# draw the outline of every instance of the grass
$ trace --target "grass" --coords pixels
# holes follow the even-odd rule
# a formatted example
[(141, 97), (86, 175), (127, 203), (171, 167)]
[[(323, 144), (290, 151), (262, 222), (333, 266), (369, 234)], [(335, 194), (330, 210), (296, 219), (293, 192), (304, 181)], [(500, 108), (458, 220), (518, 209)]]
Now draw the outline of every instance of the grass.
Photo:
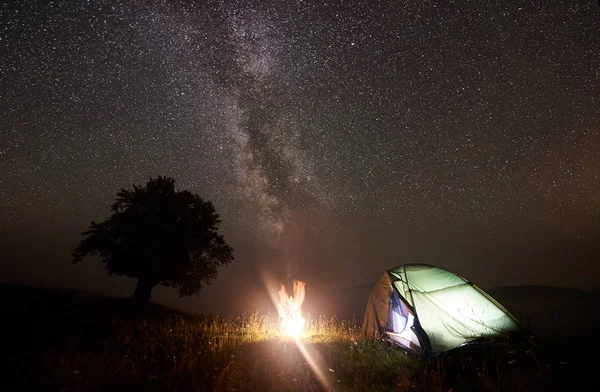
[(476, 345), (425, 361), (403, 352), (385, 340), (361, 340), (358, 324), (329, 317), (307, 317), (306, 335), (298, 342), (281, 335), (276, 316), (248, 313), (236, 319), (187, 315), (154, 305), (139, 307), (125, 299), (103, 298), (83, 298), (67, 294), (47, 294), (21, 297), (20, 305), (5, 306), (9, 331), (6, 336), (0, 390), (100, 391), (109, 390), (153, 391), (313, 391), (326, 390), (357, 391), (540, 390), (575, 389), (581, 375), (580, 368), (548, 355), (542, 361), (537, 352), (545, 347), (528, 342), (524, 345)]
[[(32, 356), (15, 353), (9, 358), (13, 368), (11, 373), (18, 383), (39, 390), (44, 388), (76, 391), (95, 390), (221, 390), (225, 391), (300, 390), (320, 390), (321, 383), (294, 340), (280, 334), (276, 317), (248, 314), (235, 320), (220, 318), (194, 318), (175, 315), (163, 319), (150, 317), (136, 318), (125, 321), (113, 319), (91, 325), (82, 322), (79, 333), (66, 336), (64, 347), (55, 347)], [(355, 390), (369, 390), (376, 386), (386, 386), (397, 377), (396, 370), (416, 371), (418, 362), (383, 342), (363, 342), (359, 340), (357, 327), (322, 318), (308, 320), (308, 333), (300, 339), (325, 376), (324, 381), (340, 389)]]

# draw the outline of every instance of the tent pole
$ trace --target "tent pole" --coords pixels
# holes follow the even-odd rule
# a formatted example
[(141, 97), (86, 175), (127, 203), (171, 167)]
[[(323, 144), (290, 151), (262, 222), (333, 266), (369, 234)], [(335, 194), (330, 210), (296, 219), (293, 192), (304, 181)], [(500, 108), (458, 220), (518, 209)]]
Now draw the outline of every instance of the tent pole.
[(404, 274), (404, 278), (406, 282), (407, 287), (410, 295), (410, 299), (415, 313), (415, 318), (417, 313), (417, 312), (413, 296), (411, 287), (409, 284), (406, 271), (406, 265), (403, 266)]
[(419, 339), (424, 356), (429, 357), (431, 354), (431, 343), (427, 335), (421, 326), (417, 311), (416, 306), (412, 292), (412, 289), (409, 283), (406, 271), (406, 265), (403, 266), (404, 273), (404, 277), (410, 296), (411, 301), (413, 306), (414, 316), (414, 322), (413, 327), (418, 339)]

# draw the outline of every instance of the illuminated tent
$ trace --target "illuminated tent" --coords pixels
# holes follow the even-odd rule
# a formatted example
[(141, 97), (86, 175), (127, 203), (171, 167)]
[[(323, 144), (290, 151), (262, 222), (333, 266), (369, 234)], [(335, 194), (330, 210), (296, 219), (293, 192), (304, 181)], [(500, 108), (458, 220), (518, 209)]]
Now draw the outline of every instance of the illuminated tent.
[(363, 333), (368, 337), (378, 337), (384, 334), (400, 346), (420, 355), (429, 355), (444, 352), (476, 340), (506, 336), (511, 333), (524, 331), (522, 325), (503, 307), (480, 288), (462, 277), (438, 267), (422, 264), (407, 264), (386, 271), (376, 284), (369, 297), (363, 323)]

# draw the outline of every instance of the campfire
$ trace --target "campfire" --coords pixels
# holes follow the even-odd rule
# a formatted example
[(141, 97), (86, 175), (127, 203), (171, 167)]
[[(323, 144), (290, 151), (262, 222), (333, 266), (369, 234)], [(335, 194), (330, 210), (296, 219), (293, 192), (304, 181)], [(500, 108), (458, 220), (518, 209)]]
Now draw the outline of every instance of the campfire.
[(292, 337), (298, 337), (303, 331), (305, 321), (301, 311), (301, 307), (305, 297), (305, 282), (296, 280), (293, 280), (293, 295), (289, 297), (285, 285), (282, 284), (279, 292), (280, 302), (278, 308), (279, 314), (281, 321), (281, 327), (284, 333)]

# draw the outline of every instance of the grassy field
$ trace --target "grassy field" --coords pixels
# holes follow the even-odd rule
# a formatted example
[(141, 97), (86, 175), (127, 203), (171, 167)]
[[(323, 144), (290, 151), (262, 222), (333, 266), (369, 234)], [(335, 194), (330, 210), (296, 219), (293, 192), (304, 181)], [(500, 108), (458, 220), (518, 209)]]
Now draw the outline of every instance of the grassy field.
[(355, 391), (542, 390), (571, 390), (595, 380), (591, 374), (594, 364), (549, 342), (502, 343), (472, 346), (427, 360), (412, 357), (383, 340), (362, 341), (357, 323), (337, 320), (329, 317), (308, 317), (306, 334), (298, 341), (280, 335), (277, 317), (249, 313), (235, 319), (186, 315), (157, 305), (140, 306), (121, 298), (83, 297), (69, 293), (5, 286), (0, 293), (3, 302), (6, 326), (0, 390), (98, 391), (111, 390), (194, 391), (315, 391), (326, 390)]

